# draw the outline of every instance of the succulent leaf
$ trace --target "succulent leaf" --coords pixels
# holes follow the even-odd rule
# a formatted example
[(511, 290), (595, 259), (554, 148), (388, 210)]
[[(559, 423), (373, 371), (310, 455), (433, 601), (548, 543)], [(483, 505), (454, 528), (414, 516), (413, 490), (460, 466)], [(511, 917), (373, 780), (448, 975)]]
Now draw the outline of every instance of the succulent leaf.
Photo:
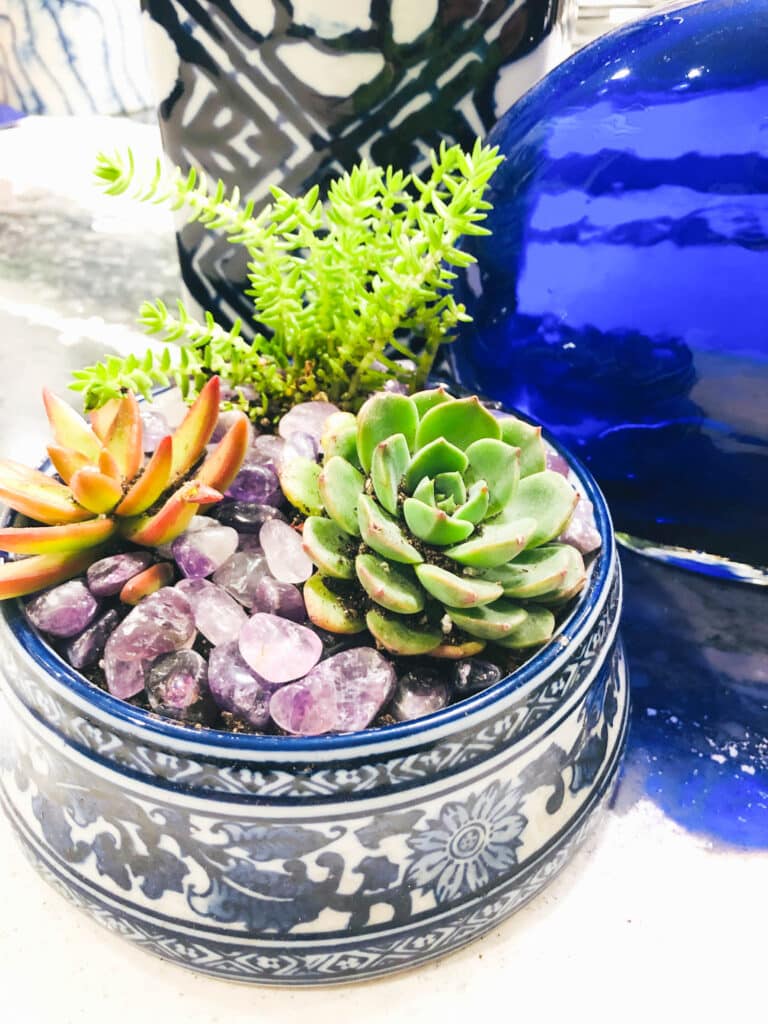
[(102, 554), (100, 548), (90, 548), (84, 551), (55, 554), (42, 554), (3, 563), (0, 567), (0, 599), (8, 599), (23, 596), (68, 580), (80, 574)]
[(482, 575), (484, 579), (497, 581), (503, 588), (505, 596), (523, 599), (527, 599), (549, 594), (560, 589), (572, 563), (570, 552), (576, 550), (564, 544), (551, 544), (521, 552), (514, 560), (503, 566), (483, 571)]
[(99, 454), (98, 467), (103, 474), (112, 478), (120, 485), (123, 481), (123, 475), (117, 461), (108, 449), (102, 448)]
[(456, 544), (466, 539), (474, 530), (473, 524), (465, 520), (457, 519), (446, 513), (443, 509), (429, 505), (411, 497), (406, 499), (403, 505), (403, 514), (409, 529), (415, 536), (426, 543), (442, 546)]
[(484, 438), (501, 439), (501, 430), (497, 420), (482, 404), (477, 397), (471, 397), (438, 404), (429, 409), (419, 423), (416, 438), (416, 445), (419, 450), (438, 438), (443, 438), (463, 450), (469, 447), (473, 442)]
[(161, 496), (169, 483), (172, 463), (172, 439), (169, 435), (160, 441), (142, 473), (131, 486), (123, 499), (114, 510), (116, 515), (129, 517), (139, 515), (151, 507)]
[(323, 467), (318, 478), (318, 488), (321, 499), (328, 514), (340, 527), (353, 536), (360, 536), (360, 530), (358, 523), (358, 504), (364, 488), (364, 477), (354, 466), (339, 456), (332, 456)]
[(124, 536), (135, 543), (147, 546), (157, 546), (169, 543), (183, 532), (202, 504), (210, 504), (220, 500), (222, 495), (214, 490), (191, 481), (180, 488), (168, 498), (158, 512), (124, 520), (121, 524), (121, 529)]
[(323, 511), (323, 502), (319, 488), (320, 466), (312, 460), (304, 457), (297, 457), (283, 464), (278, 472), (281, 488), (287, 500), (306, 515), (320, 515)]
[(475, 568), (492, 568), (503, 565), (511, 560), (526, 547), (537, 526), (535, 518), (523, 518), (510, 522), (486, 524), (480, 533), (463, 543), (446, 550), (445, 554), (461, 564)]
[(397, 520), (390, 516), (367, 495), (363, 494), (359, 497), (358, 512), (358, 524), (362, 540), (377, 553), (396, 562), (408, 564), (416, 564), (423, 561), (421, 554), (408, 540)]
[(154, 564), (136, 575), (125, 584), (120, 592), (119, 598), (121, 602), (131, 605), (136, 605), (145, 597), (172, 583), (175, 575), (173, 566), (167, 562)]
[(358, 580), (370, 598), (383, 608), (402, 614), (417, 614), (425, 608), (425, 596), (423, 591), (407, 572), (383, 559), (370, 554), (360, 554), (355, 561), (355, 569)]
[[(368, 628), (381, 647), (403, 657), (420, 655), (448, 659), (471, 657), (491, 642), (522, 650), (547, 641), (555, 627), (551, 610), (578, 593), (585, 581), (584, 562), (576, 549), (559, 543), (542, 547), (563, 529), (578, 496), (565, 478), (545, 470), (521, 478), (521, 459), (526, 454), (526, 468), (536, 467), (544, 450), (539, 430), (509, 416), (506, 430), (518, 443), (510, 444), (502, 436), (502, 425), (475, 399), (455, 400), (441, 388), (409, 398), (389, 392), (369, 398), (356, 418), (348, 413), (331, 417), (324, 436), (326, 459), (316, 484), (324, 515), (311, 515), (304, 523), (304, 548), (320, 571), (305, 584), (305, 600), (311, 621), (336, 633)], [(309, 504), (283, 483), (292, 504), (306, 512)], [(350, 440), (356, 429), (354, 453)]]
[(545, 544), (561, 534), (567, 526), (578, 501), (578, 494), (567, 480), (561, 474), (548, 470), (522, 478), (513, 499), (504, 507), (498, 518), (502, 523), (531, 518), (535, 521), (535, 528), (526, 543), (526, 547), (532, 548)]
[(408, 655), (419, 655), (428, 653), (439, 645), (443, 638), (442, 631), (427, 625), (410, 624), (410, 621), (398, 616), (387, 615), (372, 608), (366, 615), (366, 625), (378, 643), (385, 649), (395, 654)]
[(469, 482), (486, 482), (489, 493), (488, 517), (496, 514), (514, 497), (520, 477), (520, 450), (496, 439), (480, 439), (469, 446), (466, 453), (469, 460), (469, 467), (466, 475)]
[(365, 630), (365, 623), (360, 613), (350, 602), (329, 589), (319, 574), (315, 574), (304, 584), (303, 593), (308, 617), (317, 627), (339, 634), (355, 634)]
[(97, 460), (101, 445), (99, 439), (85, 420), (67, 403), (46, 389), (43, 389), (43, 399), (45, 408), (55, 441), (60, 447), (73, 449), (85, 456), (93, 463)]
[(435, 565), (426, 563), (416, 566), (415, 571), (420, 583), (429, 594), (446, 606), (454, 608), (471, 608), (491, 603), (502, 596), (503, 589), (500, 583), (483, 579), (455, 574)]
[(23, 555), (38, 554), (62, 554), (81, 551), (102, 544), (116, 532), (116, 525), (110, 518), (88, 520), (84, 522), (55, 526), (31, 527), (11, 527), (0, 529), (0, 551)]
[(463, 473), (468, 465), (468, 459), (465, 453), (458, 447), (443, 438), (436, 438), (418, 451), (411, 460), (405, 473), (405, 490), (412, 494), (419, 482), (426, 477), (433, 478), (442, 473), (455, 472)]
[(122, 492), (120, 485), (111, 477), (107, 476), (94, 466), (86, 466), (74, 473), (69, 484), (70, 489), (77, 502), (86, 509), (98, 515), (111, 511), (122, 498)]
[(413, 450), (419, 419), (416, 407), (412, 400), (406, 396), (387, 392), (375, 394), (365, 402), (357, 416), (357, 449), (360, 463), (366, 473), (370, 473), (374, 449), (379, 443), (396, 434), (403, 434), (409, 450)]
[(499, 419), (503, 441), (511, 446), (520, 448), (520, 474), (521, 478), (544, 471), (546, 467), (546, 452), (542, 438), (542, 430), (540, 426), (534, 426), (516, 417), (509, 416)]
[(398, 506), (398, 496), (406, 470), (410, 461), (410, 454), (404, 434), (396, 434), (377, 444), (373, 452), (371, 468), (371, 480), (378, 501), (389, 513), (396, 515)]
[(199, 458), (207, 445), (218, 421), (220, 398), (220, 384), (218, 376), (214, 376), (208, 381), (187, 413), (184, 419), (173, 435), (173, 455), (171, 477), (173, 481), (185, 475)]
[(453, 397), (442, 385), (435, 389), (425, 390), (416, 393), (410, 396), (417, 409), (420, 419), (423, 418), (428, 411), (437, 405), (447, 402), (456, 401)]
[(524, 620), (502, 639), (495, 641), (503, 647), (514, 649), (522, 649), (541, 645), (551, 639), (555, 625), (555, 619), (553, 614), (549, 609), (542, 607), (529, 606), (526, 610), (526, 616)]
[(354, 414), (347, 412), (335, 412), (325, 422), (320, 442), (320, 447), (326, 461), (334, 456), (338, 456), (358, 466), (357, 445), (357, 420)]
[(302, 536), (304, 549), (323, 575), (341, 579), (353, 579), (355, 575), (352, 540), (349, 535), (330, 519), (311, 514), (305, 521)]
[(509, 635), (526, 620), (527, 614), (524, 608), (504, 599), (500, 599), (491, 604), (462, 609), (447, 607), (446, 611), (452, 622), (469, 635), (480, 639), (498, 642)]
[(69, 488), (64, 486), (45, 474), (10, 460), (0, 460), (0, 500), (4, 501), (10, 508), (36, 521), (51, 525), (79, 522), (91, 518), (91, 512), (76, 503)]
[(470, 484), (466, 502), (456, 510), (454, 514), (456, 518), (465, 519), (475, 525), (483, 521), (486, 516), (490, 502), (490, 494), (486, 482), (481, 480)]
[(121, 402), (121, 398), (112, 398), (98, 408), (92, 410), (89, 414), (91, 425), (93, 431), (102, 443), (106, 437), (117, 413)]
[(104, 440), (105, 446), (116, 462), (123, 479), (131, 482), (138, 472), (143, 459), (142, 426), (138, 403), (134, 395), (129, 393), (121, 400), (115, 417)]
[(51, 462), (54, 468), (63, 481), (68, 484), (75, 472), (91, 464), (87, 456), (73, 449), (55, 445), (48, 445), (47, 450)]

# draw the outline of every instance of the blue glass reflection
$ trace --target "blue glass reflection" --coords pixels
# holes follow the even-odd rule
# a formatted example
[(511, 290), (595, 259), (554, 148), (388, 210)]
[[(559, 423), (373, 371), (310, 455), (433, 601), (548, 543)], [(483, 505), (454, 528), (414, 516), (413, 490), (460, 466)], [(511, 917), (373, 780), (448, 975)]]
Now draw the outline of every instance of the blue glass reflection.
[(475, 319), (452, 350), (454, 370), (463, 383), (519, 407), (547, 425), (587, 463), (607, 493), (618, 528), (656, 541), (700, 549), (757, 565), (768, 564), (768, 56), (768, 0), (717, 0), (655, 16), (606, 37), (566, 62), (508, 112), (489, 137), (508, 156), (492, 183), (491, 237), (472, 241), (479, 263), (462, 282), (462, 297)]

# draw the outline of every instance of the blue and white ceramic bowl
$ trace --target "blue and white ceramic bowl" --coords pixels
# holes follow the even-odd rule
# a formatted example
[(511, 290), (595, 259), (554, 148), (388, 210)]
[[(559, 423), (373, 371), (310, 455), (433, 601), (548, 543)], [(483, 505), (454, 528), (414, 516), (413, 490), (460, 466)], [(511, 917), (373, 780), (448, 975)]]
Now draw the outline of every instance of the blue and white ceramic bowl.
[(553, 642), (519, 670), (484, 692), (421, 720), (349, 735), (296, 739), (198, 731), (161, 721), (96, 689), (55, 655), (28, 625), (17, 603), (6, 603), (0, 612), (0, 654), (3, 680), (0, 722), (10, 739), (3, 741), (0, 798), (28, 855), (43, 876), (100, 923), (167, 960), (216, 976), (258, 983), (308, 985), (372, 978), (442, 956), (490, 930), (542, 889), (573, 855), (609, 797), (618, 769), (626, 730), (628, 698), (623, 652), (616, 635), (622, 596), (619, 568), (606, 503), (586, 471), (575, 465), (579, 485), (594, 504), (603, 546), (579, 604)]

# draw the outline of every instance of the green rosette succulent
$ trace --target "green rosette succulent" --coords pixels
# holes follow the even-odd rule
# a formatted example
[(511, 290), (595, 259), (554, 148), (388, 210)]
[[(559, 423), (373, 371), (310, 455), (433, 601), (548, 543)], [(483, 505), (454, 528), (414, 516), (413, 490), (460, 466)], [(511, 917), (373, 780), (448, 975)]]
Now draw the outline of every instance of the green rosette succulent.
[(441, 387), (409, 396), (382, 392), (368, 399), (357, 415), (341, 412), (328, 419), (322, 441), (324, 465), (298, 458), (287, 464), (280, 479), (285, 495), (305, 516), (302, 543), (318, 570), (304, 586), (307, 615), (316, 626), (335, 633), (357, 633), (367, 628), (381, 647), (395, 654), (461, 658), (478, 653), (489, 641), (509, 649), (529, 649), (546, 643), (554, 633), (556, 609), (580, 591), (586, 578), (583, 560), (576, 548), (554, 541), (568, 525), (579, 495), (563, 476), (547, 469), (541, 430), (512, 416), (494, 417), (476, 397), (456, 399)]

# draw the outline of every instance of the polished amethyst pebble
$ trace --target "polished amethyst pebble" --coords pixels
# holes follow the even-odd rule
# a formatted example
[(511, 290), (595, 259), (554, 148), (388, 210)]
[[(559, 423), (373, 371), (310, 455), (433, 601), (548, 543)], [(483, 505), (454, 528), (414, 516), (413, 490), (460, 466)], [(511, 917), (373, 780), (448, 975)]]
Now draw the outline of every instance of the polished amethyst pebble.
[(172, 544), (172, 554), (184, 576), (194, 578), (203, 578), (210, 575), (223, 564), (236, 551), (239, 539), (236, 531), (231, 527), (215, 525), (209, 528), (193, 532), (188, 531), (180, 535)]
[(267, 561), (271, 575), (276, 579), (289, 583), (303, 583), (312, 575), (314, 568), (312, 561), (304, 550), (300, 534), (287, 524), (276, 520), (270, 520), (263, 525), (259, 534), (259, 539)]
[(26, 606), (27, 616), (36, 628), (51, 635), (64, 638), (72, 637), (82, 632), (94, 619), (99, 609), (99, 603), (81, 579), (74, 579), (45, 591), (33, 598)]
[(283, 618), (264, 613), (256, 613), (244, 624), (239, 637), (239, 649), (244, 659), (253, 670), (270, 682), (281, 683), (297, 679), (305, 675), (317, 662), (322, 652), (321, 639), (310, 629)]
[(463, 697), (482, 691), (499, 681), (502, 677), (502, 670), (494, 663), (478, 659), (469, 659), (457, 663), (454, 669), (453, 684), (458, 696)]
[(141, 413), (143, 450), (146, 454), (154, 452), (161, 440), (172, 433), (171, 429), (166, 418), (161, 412), (146, 407)]
[(329, 416), (339, 411), (337, 406), (327, 402), (319, 401), (310, 401), (294, 405), (281, 419), (278, 426), (278, 432), (281, 437), (287, 439), (296, 433), (308, 434), (319, 441), (322, 434), (324, 425)]
[(570, 472), (570, 468), (567, 460), (548, 444), (545, 443), (546, 468), (559, 474), (567, 478)]
[(127, 700), (144, 691), (146, 672), (151, 660), (138, 659), (122, 660), (110, 651), (108, 642), (105, 650), (103, 666), (108, 689), (111, 694), (119, 699)]
[(256, 504), (277, 505), (281, 503), (283, 499), (276, 471), (272, 466), (264, 462), (252, 448), (247, 455), (237, 475), (225, 493), (227, 497), (232, 499)]
[[(237, 551), (213, 574), (213, 581), (241, 604), (250, 608), (254, 603), (254, 596), (261, 581), (268, 573), (266, 561), (261, 550), (251, 551)], [(260, 608), (272, 612), (273, 608)]]
[(312, 435), (301, 431), (296, 431), (287, 439), (279, 460), (279, 466), (284, 466), (295, 458), (306, 458), (313, 462), (317, 459), (319, 448), (318, 439)]
[(260, 579), (252, 592), (251, 605), (253, 609), (275, 615), (298, 622), (303, 622), (307, 616), (303, 596), (300, 590), (292, 584), (277, 580), (265, 573)]
[(274, 470), (278, 467), (281, 461), (283, 450), (285, 446), (285, 439), (276, 435), (268, 434), (256, 436), (252, 445), (252, 456), (263, 464)]
[(165, 587), (148, 596), (133, 608), (108, 639), (104, 655), (120, 661), (150, 660), (169, 652), (181, 649), (190, 645), (195, 635), (195, 623), (192, 609), (187, 599), (175, 588)]
[(267, 520), (275, 518), (285, 521), (286, 517), (279, 509), (272, 505), (263, 505), (255, 503), (235, 501), (223, 501), (211, 509), (220, 523), (233, 527), (239, 534), (250, 533), (258, 533), (261, 527)]
[(314, 735), (331, 732), (351, 732), (366, 728), (389, 700), (397, 681), (393, 665), (379, 652), (368, 647), (358, 647), (340, 653), (319, 663), (302, 680), (277, 689), (270, 699), (270, 713), (275, 723), (286, 732), (296, 735)]
[(269, 723), (269, 698), (275, 687), (251, 669), (241, 656), (236, 642), (232, 642), (214, 648), (210, 653), (208, 669), (208, 682), (210, 691), (217, 705), (224, 711), (229, 712), (256, 728), (262, 728)]
[(580, 495), (573, 515), (566, 529), (558, 538), (560, 542), (570, 544), (584, 555), (591, 553), (601, 547), (601, 538), (595, 522), (593, 504), (586, 496)]
[(205, 699), (207, 695), (207, 665), (205, 659), (195, 650), (183, 650), (164, 655), (152, 662), (146, 674), (145, 687), (150, 705), (154, 711), (170, 718), (192, 723), (201, 721), (205, 713)]
[(65, 649), (67, 659), (73, 668), (80, 669), (96, 663), (101, 656), (108, 638), (120, 622), (120, 615), (116, 610), (111, 609), (86, 628), (81, 634), (68, 642)]
[(151, 553), (135, 551), (108, 556), (93, 563), (88, 569), (86, 575), (88, 587), (93, 594), (98, 597), (105, 597), (114, 595), (119, 593), (128, 581), (150, 566), (154, 560)]
[(197, 629), (211, 644), (216, 645), (237, 639), (241, 627), (247, 620), (247, 615), (243, 608), (225, 590), (208, 580), (195, 578), (182, 580), (174, 587), (188, 600), (193, 612)]
[(391, 704), (391, 710), (394, 717), (401, 721), (412, 720), (435, 712), (445, 707), (450, 701), (450, 689), (445, 680), (441, 678), (437, 672), (424, 672), (419, 670), (406, 672), (398, 681)]
[(258, 533), (239, 533), (238, 551), (257, 554), (263, 557), (263, 551), (260, 544)]

